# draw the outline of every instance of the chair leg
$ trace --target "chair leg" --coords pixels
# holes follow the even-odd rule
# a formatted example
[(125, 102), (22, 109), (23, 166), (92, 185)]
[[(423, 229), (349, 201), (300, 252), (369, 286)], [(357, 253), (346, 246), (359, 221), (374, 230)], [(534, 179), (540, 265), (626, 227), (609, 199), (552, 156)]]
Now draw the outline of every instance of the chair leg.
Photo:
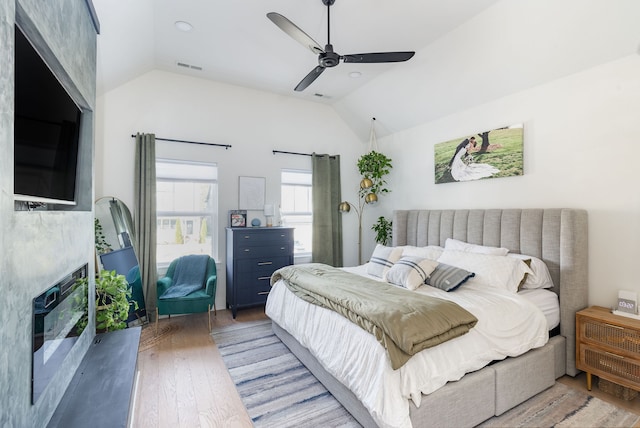
[(159, 310), (156, 306), (156, 317), (155, 322), (156, 336), (158, 333), (158, 324), (159, 314)]
[(208, 312), (207, 310), (208, 316), (208, 325), (209, 331), (211, 334), (211, 320), (210, 318), (211, 306), (209, 303), (208, 308)]

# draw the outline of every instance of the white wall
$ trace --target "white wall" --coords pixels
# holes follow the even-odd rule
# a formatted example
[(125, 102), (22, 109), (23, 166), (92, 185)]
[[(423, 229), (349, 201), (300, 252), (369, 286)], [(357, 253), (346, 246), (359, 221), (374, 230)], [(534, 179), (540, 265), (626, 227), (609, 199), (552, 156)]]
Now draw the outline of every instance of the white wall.
[[(152, 71), (98, 98), (98, 119), (96, 125), (96, 198), (103, 196), (114, 196), (124, 201), (131, 210), (135, 209), (133, 200), (134, 140), (131, 136), (137, 132), (154, 133), (158, 137), (227, 144), (233, 145), (230, 149), (175, 143), (157, 142), (158, 153), (171, 153), (178, 158), (213, 161), (219, 165), (219, 212), (221, 221), (218, 228), (219, 278), (216, 306), (221, 309), (225, 306), (224, 258), (226, 217), (228, 210), (238, 208), (238, 176), (267, 177), (266, 202), (278, 206), (280, 198), (280, 173), (283, 168), (311, 169), (310, 156), (273, 155), (271, 150), (340, 154), (343, 186), (343, 198), (351, 200), (357, 197), (356, 186), (358, 182), (356, 160), (368, 148), (328, 106), (253, 90), (160, 71)], [(353, 216), (344, 220), (345, 265), (355, 265), (357, 257), (357, 219)], [(264, 223), (262, 212), (249, 212), (247, 218), (260, 217)]]
[[(426, 208), (431, 209), (470, 208), (566, 207), (587, 209), (589, 214), (589, 303), (608, 307), (615, 304), (619, 288), (640, 292), (636, 269), (640, 257), (640, 190), (638, 184), (637, 127), (640, 109), (640, 56), (634, 55), (469, 109), (379, 140), (381, 150), (392, 158), (395, 166), (388, 181), (393, 190), (384, 204), (383, 212), (389, 216), (392, 209)], [(434, 144), (476, 132), (520, 122), (524, 122), (524, 175), (520, 176), (463, 183), (434, 184)]]

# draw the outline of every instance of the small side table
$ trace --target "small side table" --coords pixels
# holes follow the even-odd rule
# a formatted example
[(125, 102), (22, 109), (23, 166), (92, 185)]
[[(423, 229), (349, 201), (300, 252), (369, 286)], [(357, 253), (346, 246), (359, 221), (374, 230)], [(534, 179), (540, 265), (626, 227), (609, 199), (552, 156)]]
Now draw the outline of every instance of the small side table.
[(612, 314), (609, 308), (594, 306), (582, 310), (576, 313), (576, 367), (586, 372), (588, 390), (592, 389), (592, 373), (600, 378), (640, 392), (640, 320)]

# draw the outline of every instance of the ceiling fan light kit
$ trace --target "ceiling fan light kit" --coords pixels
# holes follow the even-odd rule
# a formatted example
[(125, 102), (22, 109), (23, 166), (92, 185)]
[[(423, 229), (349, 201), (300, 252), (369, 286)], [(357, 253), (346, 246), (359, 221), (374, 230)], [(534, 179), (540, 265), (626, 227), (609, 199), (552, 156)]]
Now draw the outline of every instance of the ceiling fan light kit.
[(301, 80), (295, 88), (295, 91), (303, 91), (320, 76), (325, 69), (337, 66), (342, 61), (348, 63), (378, 63), (401, 62), (409, 60), (414, 56), (415, 52), (411, 51), (366, 53), (341, 55), (335, 52), (330, 40), (330, 8), (335, 2), (335, 0), (322, 0), (322, 2), (327, 8), (327, 42), (324, 49), (312, 38), (287, 18), (280, 14), (275, 12), (271, 12), (267, 14), (268, 18), (283, 31), (296, 41), (312, 51), (313, 53), (318, 55), (318, 65), (308, 74)]

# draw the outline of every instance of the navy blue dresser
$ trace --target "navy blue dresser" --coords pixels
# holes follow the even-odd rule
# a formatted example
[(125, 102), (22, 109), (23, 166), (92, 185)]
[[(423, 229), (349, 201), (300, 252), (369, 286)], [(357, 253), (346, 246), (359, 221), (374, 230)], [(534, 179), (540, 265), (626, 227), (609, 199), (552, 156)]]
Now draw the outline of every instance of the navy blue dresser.
[(232, 310), (234, 319), (238, 309), (260, 305), (265, 303), (270, 290), (270, 278), (273, 272), (282, 267), (293, 264), (293, 250), (294, 244), (293, 235), (294, 229), (282, 227), (253, 227), (249, 228), (226, 228), (226, 307)]

